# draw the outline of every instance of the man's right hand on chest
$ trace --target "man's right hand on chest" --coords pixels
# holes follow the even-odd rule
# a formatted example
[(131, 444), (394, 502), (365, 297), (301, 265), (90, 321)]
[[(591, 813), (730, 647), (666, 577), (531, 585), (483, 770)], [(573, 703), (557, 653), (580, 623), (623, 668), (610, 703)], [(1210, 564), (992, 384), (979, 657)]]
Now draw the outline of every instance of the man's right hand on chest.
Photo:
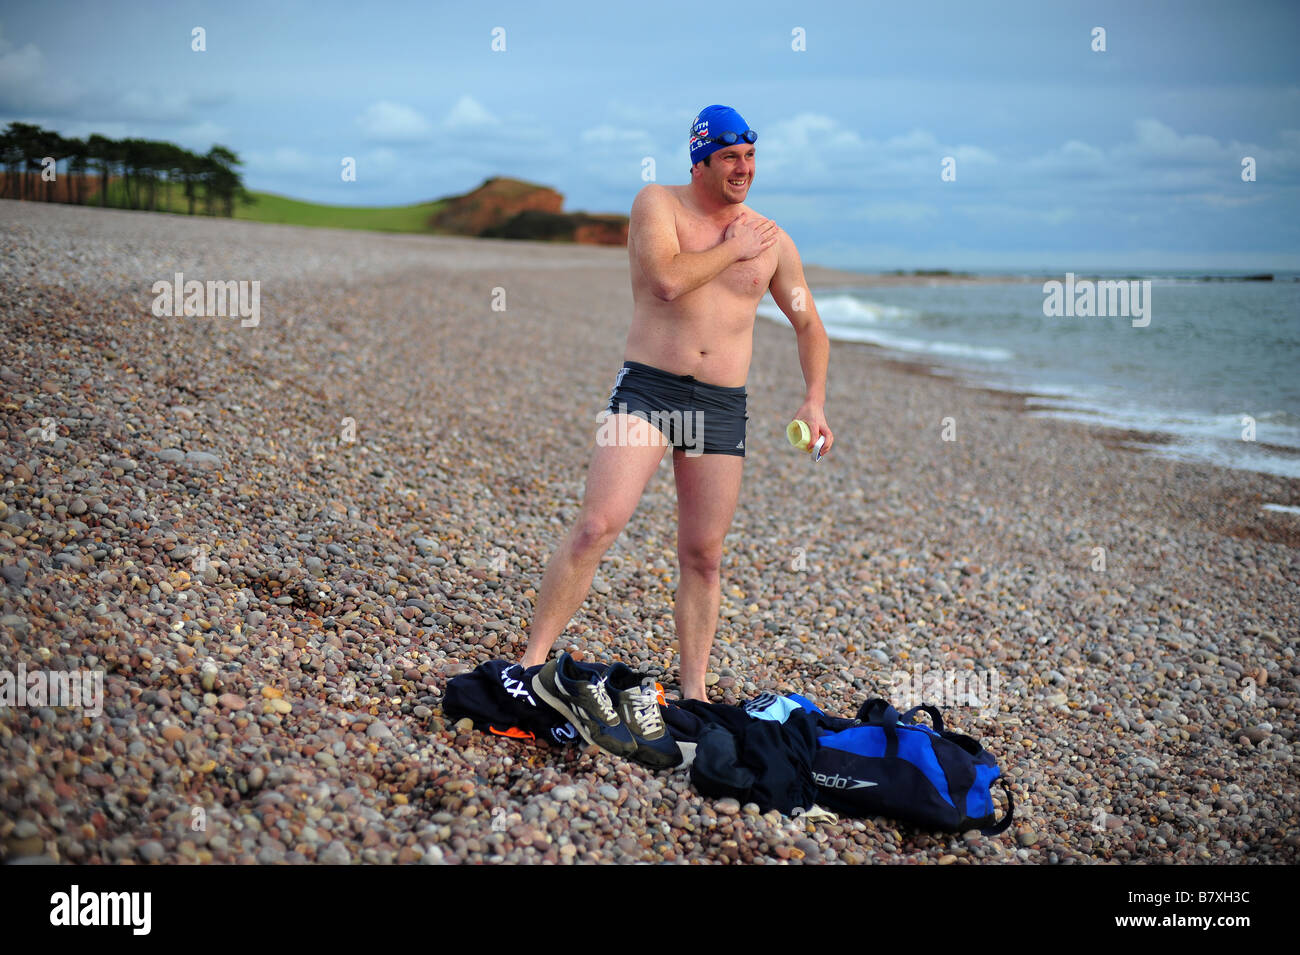
[(741, 213), (727, 228), (724, 233), (724, 241), (736, 240), (740, 261), (745, 261), (756, 257), (776, 243), (779, 229), (771, 220), (756, 216), (751, 217), (749, 213)]

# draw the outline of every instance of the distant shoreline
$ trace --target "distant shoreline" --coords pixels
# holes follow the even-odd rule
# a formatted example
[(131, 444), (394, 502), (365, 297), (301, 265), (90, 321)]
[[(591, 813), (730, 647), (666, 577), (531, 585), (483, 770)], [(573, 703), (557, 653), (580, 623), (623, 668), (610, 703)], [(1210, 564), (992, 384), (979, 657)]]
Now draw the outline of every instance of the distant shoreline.
[(911, 272), (895, 271), (874, 273), (849, 271), (805, 263), (805, 276), (811, 284), (829, 287), (851, 287), (858, 288), (881, 287), (993, 284), (1000, 283), (1031, 283), (1040, 280), (1035, 277), (1011, 274), (999, 275), (984, 275), (944, 270), (920, 270)]
[(868, 271), (861, 272), (809, 264), (804, 264), (807, 277), (818, 284), (847, 287), (927, 286), (1009, 283), (1036, 283), (1060, 278), (1071, 270), (1078, 280), (1102, 278), (1112, 280), (1205, 283), (1232, 282), (1300, 282), (1300, 273), (1291, 274), (1279, 271), (1231, 274), (1199, 270), (1191, 271), (1171, 270), (1167, 273), (1099, 270), (1095, 269), (1022, 272), (994, 272), (988, 273), (959, 270), (933, 269)]

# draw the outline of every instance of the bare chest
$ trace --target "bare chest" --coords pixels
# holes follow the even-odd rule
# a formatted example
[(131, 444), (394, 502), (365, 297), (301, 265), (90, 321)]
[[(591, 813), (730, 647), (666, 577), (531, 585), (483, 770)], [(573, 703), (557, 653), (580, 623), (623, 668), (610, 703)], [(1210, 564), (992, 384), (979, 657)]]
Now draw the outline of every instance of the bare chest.
[[(733, 263), (704, 288), (718, 289), (743, 298), (757, 302), (767, 290), (776, 268), (777, 256), (776, 249), (772, 247), (753, 259)], [(684, 252), (702, 252), (713, 248), (723, 241), (725, 230), (706, 220), (701, 220), (687, 214), (677, 217), (677, 231), (680, 250)]]

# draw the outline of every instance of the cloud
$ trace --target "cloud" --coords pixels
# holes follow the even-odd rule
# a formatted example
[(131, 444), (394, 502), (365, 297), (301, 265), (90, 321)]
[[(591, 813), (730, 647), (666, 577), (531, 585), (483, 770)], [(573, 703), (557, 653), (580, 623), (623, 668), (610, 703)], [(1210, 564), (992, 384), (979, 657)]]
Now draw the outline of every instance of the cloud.
[(1185, 163), (1220, 162), (1229, 157), (1227, 148), (1211, 136), (1200, 134), (1181, 135), (1167, 125), (1155, 119), (1139, 119), (1134, 121), (1134, 141), (1117, 146), (1111, 153), (1115, 158), (1153, 163), (1181, 162)]
[(996, 155), (989, 151), (977, 146), (962, 145), (955, 148), (951, 154), (960, 164), (980, 164), (995, 165), (998, 161)]
[(17, 49), (0, 35), (0, 108), (26, 114), (42, 111), (62, 112), (71, 108), (84, 93), (83, 88), (50, 70), (41, 49), (30, 43)]
[(1069, 179), (1094, 179), (1104, 176), (1111, 162), (1101, 149), (1079, 140), (1070, 140), (1040, 156), (1032, 157), (1023, 164), (1027, 173), (1037, 177), (1059, 177)]
[(828, 115), (803, 112), (789, 119), (774, 123), (769, 130), (761, 131), (756, 146), (759, 175), (771, 175), (777, 177), (797, 177), (801, 186), (812, 189), (837, 184), (842, 188), (844, 181), (860, 181), (861, 172), (874, 158), (863, 139), (854, 131), (845, 127)]
[(115, 123), (132, 122), (146, 126), (185, 122), (197, 123), (203, 113), (230, 100), (229, 94), (221, 89), (205, 88), (194, 93), (174, 87), (127, 87), (102, 82), (89, 86), (82, 85), (52, 68), (39, 48), (30, 42), (19, 49), (0, 35), (0, 109), (27, 116), (39, 114), (62, 117), (67, 128), (66, 119), (91, 121), (97, 130)]
[(0, 82), (10, 85), (38, 74), (44, 69), (44, 56), (34, 44), (29, 43), (16, 51), (11, 43), (0, 38)]
[(766, 146), (770, 144), (781, 150), (797, 151), (811, 148), (822, 149), (848, 149), (854, 151), (861, 151), (866, 144), (856, 132), (842, 126), (829, 116), (811, 113), (802, 113), (791, 119), (775, 123), (771, 136), (760, 136), (759, 142)]
[(1019, 181), (1025, 186), (1038, 186), (1059, 191), (1066, 184), (1089, 180), (1089, 202), (1106, 193), (1193, 202), (1224, 208), (1237, 208), (1254, 202), (1223, 191), (1239, 188), (1243, 157), (1255, 158), (1258, 170), (1268, 170), (1267, 179), (1261, 171), (1258, 181), (1275, 185), (1291, 185), (1300, 169), (1300, 130), (1281, 129), (1276, 147), (1264, 147), (1257, 143), (1224, 142), (1204, 133), (1181, 133), (1158, 119), (1146, 118), (1133, 121), (1131, 138), (1105, 149), (1076, 139), (1018, 164)]
[(941, 148), (935, 136), (927, 131), (917, 129), (900, 136), (890, 137), (883, 145), (884, 150), (899, 155), (934, 154), (939, 152)]
[(420, 113), (409, 107), (388, 101), (379, 101), (368, 107), (356, 120), (365, 138), (371, 141), (388, 143), (421, 142), (429, 139), (433, 132), (431, 125)]
[(468, 95), (462, 95), (443, 120), (444, 127), (453, 129), (457, 128), (498, 125), (499, 121), (476, 100)]
[(1296, 175), (1300, 170), (1300, 130), (1284, 129), (1279, 132), (1278, 137), (1281, 145), (1277, 148), (1262, 147), (1257, 144), (1245, 144), (1235, 141), (1228, 145), (1229, 160), (1239, 169), (1244, 156), (1255, 157), (1261, 181), (1272, 182), (1294, 182)]
[[(770, 135), (765, 132), (759, 141), (760, 167), (777, 176), (797, 176), (801, 186), (807, 190), (844, 189), (874, 183), (908, 184), (939, 183), (940, 159), (947, 156), (955, 157), (961, 166), (997, 165), (1000, 160), (992, 151), (973, 144), (956, 145), (943, 143), (932, 131), (917, 128), (880, 140), (868, 138), (825, 114), (804, 113), (773, 125)], [(866, 206), (885, 220), (900, 221), (899, 217), (916, 214), (878, 204)]]

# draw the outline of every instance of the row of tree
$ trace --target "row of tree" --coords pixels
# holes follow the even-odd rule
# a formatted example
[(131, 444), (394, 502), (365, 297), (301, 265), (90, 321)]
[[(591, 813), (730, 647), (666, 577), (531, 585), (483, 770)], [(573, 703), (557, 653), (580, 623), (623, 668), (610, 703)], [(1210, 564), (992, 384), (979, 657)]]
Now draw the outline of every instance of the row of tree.
[[(85, 139), (69, 138), (32, 124), (13, 122), (0, 135), (0, 160), (6, 172), (0, 197), (85, 204), (92, 191), (87, 185), (87, 176), (99, 175), (98, 205), (156, 210), (159, 187), (181, 182), (191, 216), (201, 200), (206, 214), (232, 216), (236, 199), (251, 201), (235, 168), (242, 164), (235, 152), (216, 144), (203, 156), (168, 142), (131, 138), (116, 140), (95, 133)], [(110, 202), (109, 181), (116, 179), (121, 185), (116, 202)], [(67, 189), (56, 189), (57, 179), (66, 176)], [(53, 166), (53, 179), (45, 170)]]

